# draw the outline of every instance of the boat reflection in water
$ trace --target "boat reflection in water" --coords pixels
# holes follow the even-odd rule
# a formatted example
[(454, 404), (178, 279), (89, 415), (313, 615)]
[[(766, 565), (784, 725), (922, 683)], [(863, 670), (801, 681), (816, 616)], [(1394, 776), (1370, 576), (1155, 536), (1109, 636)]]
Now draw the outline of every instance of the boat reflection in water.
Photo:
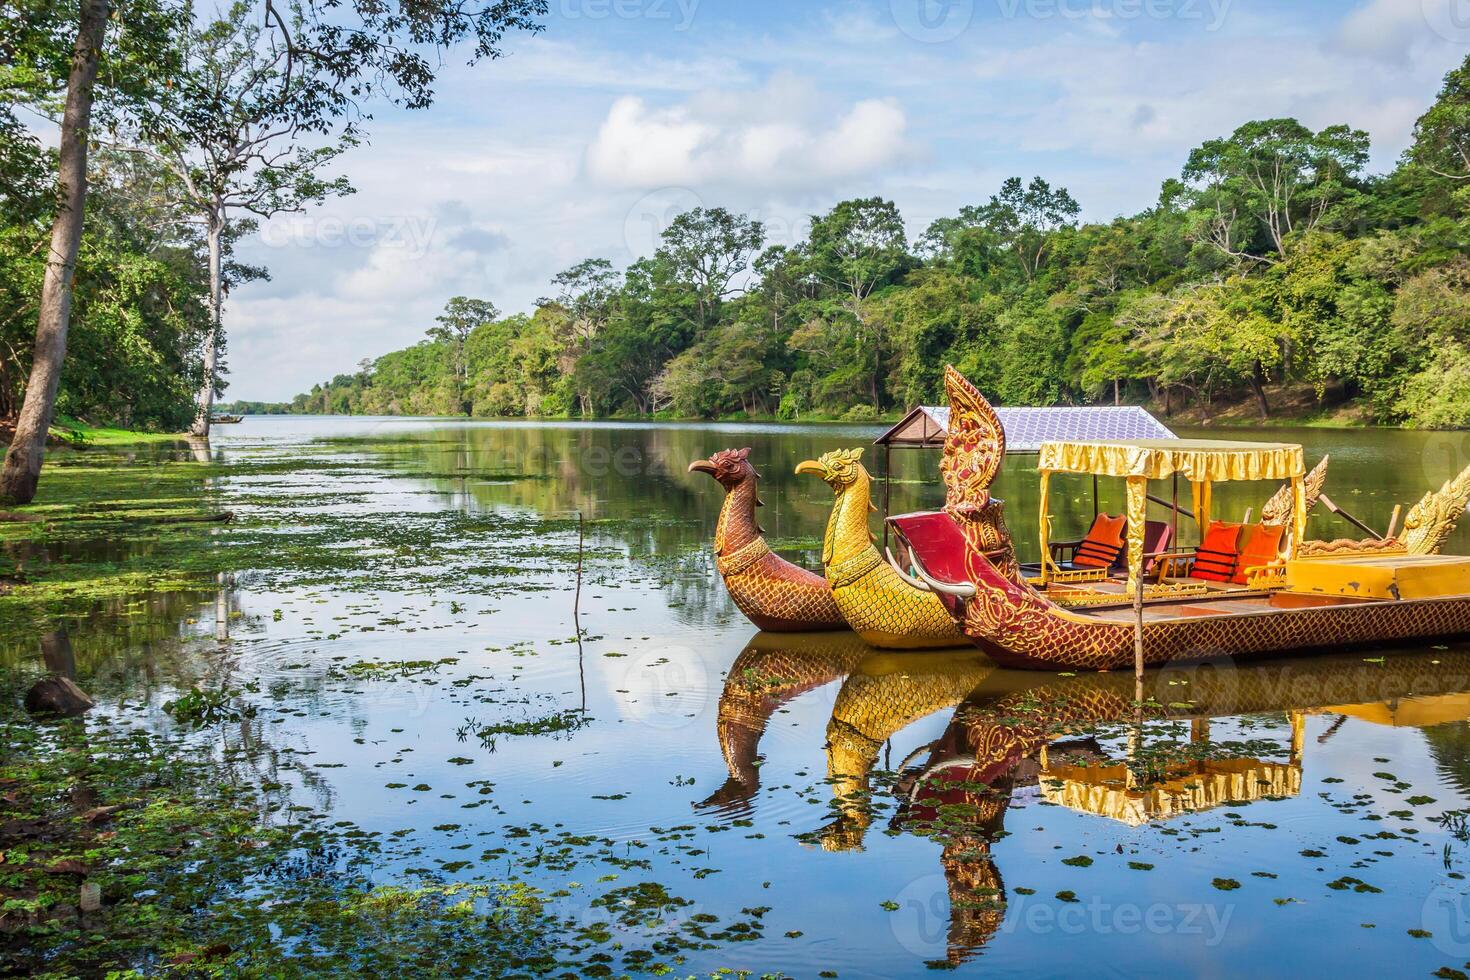
[(724, 785), (697, 806), (736, 816), (749, 810), (750, 801), (759, 788), (759, 743), (773, 715), (786, 703), (803, 694), (848, 676), (873, 650), (851, 631), (827, 633), (789, 634), (758, 633), (736, 659), (728, 672), (717, 710), (717, 735), (729, 776)]
[[(797, 695), (840, 680), (827, 729), (827, 770), (835, 817), (809, 838), (827, 851), (859, 851), (872, 824), (887, 814), (887, 831), (923, 835), (937, 842), (950, 902), (946, 960), (953, 966), (971, 959), (994, 937), (1006, 917), (1006, 888), (991, 847), (1004, 836), (1006, 810), (1020, 796), (1135, 827), (1234, 803), (1288, 799), (1302, 792), (1307, 714), (1335, 717), (1318, 741), (1327, 741), (1346, 718), (1382, 725), (1426, 727), (1470, 719), (1470, 652), (1445, 650), (1378, 657), (1332, 656), (1244, 664), (1216, 661), (1152, 671), (1138, 684), (1127, 674), (1050, 675), (997, 669), (982, 657), (954, 653), (890, 654), (872, 650), (845, 634), (761, 635), (738, 657), (721, 698), (718, 727), (731, 779), (705, 805), (748, 807), (757, 787), (756, 746), (773, 711)], [(878, 765), (886, 743), (905, 728), (940, 711), (950, 713), (941, 737), (917, 749), (890, 771)], [(1212, 725), (1237, 716), (1261, 716), (1249, 741), (1212, 740)]]

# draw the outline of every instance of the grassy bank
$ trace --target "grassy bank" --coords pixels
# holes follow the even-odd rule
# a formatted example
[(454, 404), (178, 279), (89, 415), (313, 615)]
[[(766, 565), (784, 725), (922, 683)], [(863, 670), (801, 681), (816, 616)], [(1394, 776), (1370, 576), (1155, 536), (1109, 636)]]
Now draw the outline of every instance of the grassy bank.
[(187, 433), (152, 432), (111, 427), (103, 427), (90, 425), (80, 420), (64, 417), (58, 417), (50, 429), (52, 437), (72, 446), (113, 446), (130, 444), (175, 442), (187, 439)]
[[(69, 446), (78, 448), (137, 444), (177, 442), (188, 438), (186, 433), (144, 431), (105, 426), (96, 426), (71, 417), (59, 416), (50, 427), (47, 443), (53, 446)], [(7, 446), (13, 437), (15, 420), (11, 418), (0, 418), (0, 446)]]

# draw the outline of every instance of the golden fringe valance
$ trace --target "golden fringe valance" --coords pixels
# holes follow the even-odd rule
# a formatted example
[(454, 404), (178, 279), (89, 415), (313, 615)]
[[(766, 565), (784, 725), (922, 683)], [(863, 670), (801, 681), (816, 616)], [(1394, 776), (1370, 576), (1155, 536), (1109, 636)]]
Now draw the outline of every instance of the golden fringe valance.
[(1186, 813), (1196, 813), (1222, 804), (1299, 795), (1303, 775), (1299, 765), (1247, 759), (1243, 760), (1212, 760), (1199, 763), (1199, 771), (1145, 788), (1128, 788), (1125, 766), (1084, 767), (1060, 765), (1041, 771), (1039, 781), (1043, 799), (1081, 812), (1107, 817), (1133, 826)]
[(1067, 442), (1046, 442), (1040, 448), (1038, 470), (1045, 472), (1063, 472), (1158, 480), (1178, 474), (1193, 482), (1260, 480), (1287, 480), (1303, 477), (1305, 470), (1302, 446), (1293, 444), (1196, 440), (1140, 440), (1135, 441)]

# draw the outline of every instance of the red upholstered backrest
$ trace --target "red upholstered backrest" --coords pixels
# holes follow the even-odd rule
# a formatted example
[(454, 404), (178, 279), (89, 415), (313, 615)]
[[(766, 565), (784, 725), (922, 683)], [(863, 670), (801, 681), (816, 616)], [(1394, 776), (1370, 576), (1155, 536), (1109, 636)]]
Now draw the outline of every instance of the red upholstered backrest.
[(965, 567), (966, 540), (962, 531), (949, 514), (942, 512), (922, 512), (891, 517), (890, 522), (899, 532), (928, 574), (937, 580), (948, 583), (962, 583), (970, 580)]
[(1238, 561), (1237, 543), (1239, 539), (1242, 525), (1228, 522), (1212, 521), (1208, 526), (1204, 539), (1197, 549), (1193, 572), (1195, 578), (1224, 582), (1230, 581), (1235, 574)]
[(1286, 528), (1281, 525), (1256, 524), (1245, 527), (1240, 536), (1240, 554), (1237, 571), (1232, 581), (1238, 584), (1246, 584), (1246, 569), (1268, 565), (1278, 560), (1281, 540)]
[(1144, 554), (1153, 554), (1167, 550), (1172, 542), (1172, 528), (1169, 523), (1158, 521), (1147, 521), (1145, 525)]
[(1115, 518), (1100, 512), (1077, 550), (1073, 563), (1079, 567), (1110, 568), (1117, 560), (1124, 543), (1126, 517), (1120, 516)]
[[(1144, 548), (1144, 556), (1161, 554), (1168, 551), (1173, 541), (1173, 529), (1170, 523), (1147, 520), (1145, 527)], [(1150, 573), (1156, 568), (1157, 560), (1146, 560), (1144, 568), (1145, 573)]]

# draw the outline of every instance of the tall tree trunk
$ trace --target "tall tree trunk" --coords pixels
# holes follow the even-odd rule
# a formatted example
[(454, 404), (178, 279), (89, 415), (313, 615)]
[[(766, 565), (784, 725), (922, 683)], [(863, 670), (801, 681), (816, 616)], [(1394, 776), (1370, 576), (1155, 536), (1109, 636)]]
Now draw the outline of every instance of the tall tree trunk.
[(1115, 378), (1113, 388), (1114, 406), (1118, 406), (1121, 404), (1120, 385), (1121, 384), (1120, 379)]
[(107, 0), (81, 0), (78, 35), (73, 50), (60, 134), (57, 211), (54, 218), (41, 298), (32, 365), (14, 438), (0, 470), (0, 499), (24, 505), (34, 498), (44, 457), (46, 438), (54, 414), (56, 397), (67, 343), (74, 273), (84, 224), (87, 187), (87, 145), (96, 76), (109, 10)]
[(1257, 404), (1259, 416), (1263, 421), (1269, 417), (1269, 408), (1264, 387), (1266, 379), (1263, 366), (1258, 359), (1253, 366), (1250, 382), (1252, 391)]
[(222, 238), (224, 223), (222, 216), (217, 212), (210, 217), (207, 229), (208, 261), (210, 286), (209, 305), (209, 328), (205, 339), (203, 359), (204, 378), (197, 399), (196, 417), (191, 428), (191, 435), (208, 438), (213, 405), (218, 357), (218, 343), (222, 312), (223, 285), (222, 274)]

